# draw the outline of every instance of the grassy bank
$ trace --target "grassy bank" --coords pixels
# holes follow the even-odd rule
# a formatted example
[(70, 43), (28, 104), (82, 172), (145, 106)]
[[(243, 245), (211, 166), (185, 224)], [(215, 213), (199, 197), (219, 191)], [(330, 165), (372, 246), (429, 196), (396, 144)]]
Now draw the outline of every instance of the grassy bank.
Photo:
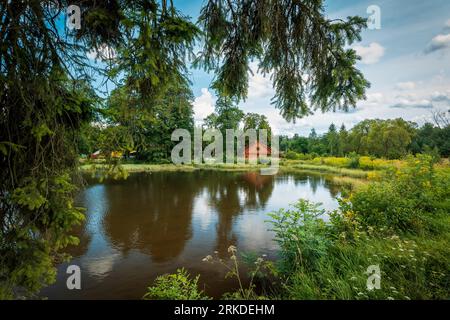
[[(198, 164), (186, 165), (164, 164), (129, 163), (123, 163), (119, 165), (124, 171), (131, 172), (147, 172), (170, 171), (183, 171), (206, 170), (235, 171), (252, 171), (267, 168), (269, 166), (260, 164), (255, 165), (247, 164)], [(319, 165), (303, 163), (296, 161), (282, 161), (279, 168), (281, 173), (307, 172), (324, 173), (357, 178), (366, 178), (369, 172), (359, 169), (352, 169), (319, 164)], [(79, 169), (83, 172), (93, 172), (97, 170), (105, 170), (111, 167), (103, 162), (94, 162), (90, 163), (82, 163)]]
[(287, 161), (282, 163), (280, 167), (282, 171), (288, 173), (288, 172), (303, 171), (309, 171), (325, 173), (356, 178), (363, 178), (361, 179), (367, 178), (369, 172), (359, 169), (354, 169), (318, 164), (311, 164), (292, 161)]

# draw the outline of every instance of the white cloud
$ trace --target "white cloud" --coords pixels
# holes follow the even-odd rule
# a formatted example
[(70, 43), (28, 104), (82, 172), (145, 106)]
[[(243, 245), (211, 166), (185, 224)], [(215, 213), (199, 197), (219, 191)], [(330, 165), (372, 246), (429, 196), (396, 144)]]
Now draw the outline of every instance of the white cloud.
[(258, 68), (256, 63), (252, 62), (250, 65), (251, 72), (249, 72), (249, 81), (248, 94), (248, 98), (263, 98), (273, 96), (274, 91), (273, 89), (272, 82), (270, 79), (270, 74), (264, 75), (258, 72)]
[(94, 48), (88, 52), (86, 54), (89, 59), (94, 60), (104, 60), (102, 61), (108, 60), (112, 60), (116, 58), (117, 54), (115, 50), (111, 47), (105, 44), (103, 44), (97, 49)]
[(391, 106), (393, 108), (398, 108), (405, 109), (409, 108), (424, 109), (429, 109), (433, 108), (433, 107), (432, 103), (428, 100), (427, 99), (424, 99), (417, 101), (403, 100)]
[(432, 39), (430, 43), (425, 50), (425, 53), (430, 53), (441, 50), (450, 48), (450, 34), (439, 34)]
[(214, 112), (215, 97), (211, 94), (207, 88), (202, 88), (201, 91), (201, 95), (195, 98), (194, 102), (193, 103), (194, 113), (194, 117), (196, 122), (202, 122), (205, 117)]
[(415, 89), (416, 85), (414, 82), (410, 81), (408, 82), (400, 82), (396, 84), (396, 89), (403, 90), (411, 90)]
[(353, 48), (356, 52), (361, 58), (361, 62), (364, 64), (372, 64), (377, 63), (384, 54), (385, 52), (385, 48), (378, 43), (374, 42), (367, 46), (356, 46)]
[(376, 93), (369, 93), (367, 94), (367, 98), (366, 102), (370, 104), (376, 104), (380, 103), (384, 101), (384, 96), (383, 94), (379, 92), (374, 92)]
[(443, 102), (450, 103), (450, 91), (444, 92), (435, 91), (431, 96), (431, 100), (437, 102)]
[(273, 92), (272, 83), (268, 77), (264, 77), (262, 74), (256, 73), (254, 75), (249, 78), (248, 98), (260, 98), (270, 96), (274, 93)]

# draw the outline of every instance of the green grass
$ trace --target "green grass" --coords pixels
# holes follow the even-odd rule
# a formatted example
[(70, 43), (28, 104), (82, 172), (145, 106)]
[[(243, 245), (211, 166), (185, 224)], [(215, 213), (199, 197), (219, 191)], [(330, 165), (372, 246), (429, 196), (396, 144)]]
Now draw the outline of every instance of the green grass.
[(328, 173), (342, 176), (346, 176), (356, 178), (363, 178), (361, 179), (367, 178), (369, 172), (359, 169), (353, 169), (336, 167), (325, 165), (317, 165), (301, 163), (291, 163), (289, 162), (280, 166), (280, 167), (283, 172), (288, 172), (303, 171), (307, 170), (308, 171), (315, 171), (323, 173)]
[[(207, 170), (230, 171), (251, 171), (258, 170), (268, 166), (260, 165), (251, 165), (247, 164), (243, 165), (239, 164), (219, 164), (215, 165), (211, 164), (178, 165), (173, 164), (121, 164), (122, 169), (126, 171), (131, 173), (142, 172), (160, 172), (164, 171), (169, 172), (188, 172), (198, 170)], [(103, 169), (107, 168), (107, 164), (103, 164), (84, 164), (79, 167), (82, 172), (91, 172), (97, 169)]]
[[(190, 165), (185, 165), (163, 164), (121, 164), (121, 167), (125, 170), (129, 172), (147, 172), (170, 171), (193, 171), (197, 169), (194, 166)], [(91, 172), (97, 169), (105, 168), (108, 166), (104, 164), (85, 164), (80, 166), (80, 170), (83, 172)]]
[[(121, 166), (124, 170), (130, 172), (147, 172), (170, 171), (181, 171), (208, 170), (231, 171), (255, 171), (264, 168), (268, 168), (268, 165), (236, 164), (201, 164), (185, 165), (163, 164), (143, 164), (145, 163), (129, 164), (121, 164)], [(315, 165), (299, 163), (292, 164), (294, 163), (287, 162), (280, 165), (280, 172), (286, 173), (305, 172), (307, 171), (312, 172), (326, 173), (357, 178), (367, 178), (367, 171), (356, 169), (341, 168), (324, 165)], [(107, 165), (103, 163), (92, 163), (88, 164), (82, 164), (79, 169), (83, 172), (91, 172), (96, 169), (103, 169), (107, 167)]]

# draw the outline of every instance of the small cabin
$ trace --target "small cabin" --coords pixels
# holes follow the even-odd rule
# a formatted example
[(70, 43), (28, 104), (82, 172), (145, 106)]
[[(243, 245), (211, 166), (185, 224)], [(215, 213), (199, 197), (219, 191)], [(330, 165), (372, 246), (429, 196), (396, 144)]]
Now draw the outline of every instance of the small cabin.
[(271, 148), (268, 146), (258, 141), (246, 146), (245, 151), (245, 157), (246, 159), (253, 158), (259, 158), (259, 156), (270, 156), (271, 154)]

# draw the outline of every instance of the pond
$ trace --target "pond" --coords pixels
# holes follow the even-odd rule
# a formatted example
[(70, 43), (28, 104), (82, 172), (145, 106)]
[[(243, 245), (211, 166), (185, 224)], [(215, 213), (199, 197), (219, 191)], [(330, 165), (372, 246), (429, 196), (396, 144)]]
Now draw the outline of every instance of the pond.
[[(157, 275), (171, 273), (182, 267), (194, 275), (199, 274), (202, 288), (212, 297), (220, 297), (223, 293), (236, 287), (235, 279), (225, 279), (226, 270), (219, 265), (202, 262), (203, 257), (216, 251), (221, 258), (228, 257), (227, 248), (234, 244), (240, 252), (248, 252), (267, 255), (271, 259), (276, 258), (277, 246), (269, 229), (268, 213), (288, 206), (301, 198), (323, 203), (323, 208), (331, 210), (338, 207), (336, 199), (340, 190), (324, 176), (307, 174), (282, 174), (274, 176), (262, 176), (254, 172), (242, 173), (218, 171), (196, 171), (192, 172), (164, 172), (132, 174), (125, 180), (100, 182), (88, 180), (88, 185), (77, 198), (77, 204), (86, 208), (86, 221), (74, 231), (80, 239), (79, 246), (69, 248), (68, 252), (74, 257), (69, 263), (63, 263), (58, 266), (57, 282), (41, 291), (41, 295), (53, 299), (140, 299)], [(70, 263), (81, 267), (81, 290), (68, 290), (66, 286), (66, 269)]]

